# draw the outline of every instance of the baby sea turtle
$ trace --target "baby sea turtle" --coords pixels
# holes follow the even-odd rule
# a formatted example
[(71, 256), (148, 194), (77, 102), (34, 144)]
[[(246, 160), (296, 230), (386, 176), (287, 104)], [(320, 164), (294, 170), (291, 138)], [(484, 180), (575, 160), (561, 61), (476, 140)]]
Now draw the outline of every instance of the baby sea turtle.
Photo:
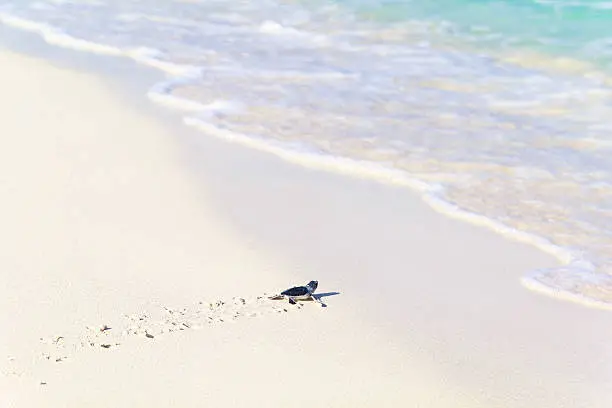
[(270, 299), (277, 300), (287, 298), (290, 304), (296, 304), (296, 301), (301, 300), (307, 300), (311, 299), (325, 306), (321, 300), (314, 296), (314, 293), (318, 285), (318, 281), (310, 281), (307, 285), (301, 286), (293, 287), (282, 292), (278, 295), (271, 296)]

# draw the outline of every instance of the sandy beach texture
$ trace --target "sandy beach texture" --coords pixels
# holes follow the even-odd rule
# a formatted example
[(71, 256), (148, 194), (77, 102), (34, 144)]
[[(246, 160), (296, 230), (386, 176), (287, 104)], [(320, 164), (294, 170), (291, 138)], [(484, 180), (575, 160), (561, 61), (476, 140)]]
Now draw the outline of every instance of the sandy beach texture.
[[(612, 403), (612, 314), (546, 298), (523, 289), (518, 278), (528, 269), (553, 265), (554, 260), (530, 247), (505, 240), (488, 231), (446, 218), (429, 209), (410, 191), (306, 169), (160, 121), (108, 89), (108, 79), (56, 67), (45, 61), (2, 51), (0, 55), (0, 303), (0, 407), (304, 407), (424, 407), (609, 408)], [(266, 300), (267, 294), (318, 278), (320, 293), (340, 292), (323, 298), (328, 308), (310, 302), (297, 306)]]

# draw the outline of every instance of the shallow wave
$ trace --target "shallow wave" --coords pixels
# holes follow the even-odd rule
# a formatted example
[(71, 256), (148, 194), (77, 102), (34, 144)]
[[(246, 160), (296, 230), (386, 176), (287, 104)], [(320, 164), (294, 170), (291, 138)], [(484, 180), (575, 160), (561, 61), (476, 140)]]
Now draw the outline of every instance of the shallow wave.
[(612, 307), (612, 227), (612, 172), (607, 160), (612, 143), (605, 133), (612, 128), (612, 95), (607, 74), (593, 64), (566, 57), (550, 70), (550, 60), (536, 50), (474, 50), (472, 39), (500, 38), (494, 28), (469, 24), (473, 38), (460, 32), (458, 24), (414, 20), (386, 25), (348, 15), (345, 9), (286, 7), (267, 1), (239, 5), (221, 1), (203, 4), (170, 2), (153, 6), (132, 2), (69, 2), (4, 4), (0, 1), (0, 23), (40, 35), (48, 44), (85, 52), (127, 58), (164, 72), (167, 77), (147, 90), (152, 101), (186, 113), (185, 124), (222, 139), (261, 150), (298, 164), (408, 187), (418, 191), (432, 208), (449, 216), (488, 228), (510, 238), (525, 242), (555, 256), (563, 266), (530, 273), (521, 280), (527, 288), (594, 307)]
[(39, 34), (47, 43), (61, 47), (81, 51), (89, 52), (104, 55), (115, 56), (128, 55), (118, 48), (90, 41), (73, 37), (67, 34), (60, 29), (46, 24), (18, 17), (5, 13), (0, 13), (0, 23), (14, 28)]

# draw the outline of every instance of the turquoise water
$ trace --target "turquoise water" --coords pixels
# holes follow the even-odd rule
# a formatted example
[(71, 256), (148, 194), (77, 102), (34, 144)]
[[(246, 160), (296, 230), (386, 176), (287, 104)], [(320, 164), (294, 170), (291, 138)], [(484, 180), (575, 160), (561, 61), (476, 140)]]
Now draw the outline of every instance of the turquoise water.
[(190, 0), (0, 0), (0, 24), (36, 33), (52, 45), (128, 59), (159, 70), (165, 77), (148, 90), (149, 99), (176, 111), (187, 125), (200, 129), (203, 137), (216, 137), (265, 151), (299, 164), (400, 185), (417, 190), (428, 204), (444, 214), (482, 225), (514, 239), (524, 241), (555, 255), (561, 264), (517, 277), (527, 288), (590, 306), (612, 308), (612, 160), (612, 91), (611, 52), (612, 2), (462, 1), (378, 2), (374, 1)]
[(522, 48), (558, 56), (564, 56), (592, 61), (609, 68), (612, 61), (612, 40), (609, 35), (612, 25), (612, 2), (583, 0), (569, 1), (553, 1), (516, 0), (512, 1), (439, 0), (435, 1), (343, 1), (336, 3), (352, 10), (361, 18), (383, 23), (399, 24), (414, 21), (429, 23), (431, 32), (443, 32), (449, 36), (442, 40), (468, 43), (485, 51), (490, 48), (509, 49)]

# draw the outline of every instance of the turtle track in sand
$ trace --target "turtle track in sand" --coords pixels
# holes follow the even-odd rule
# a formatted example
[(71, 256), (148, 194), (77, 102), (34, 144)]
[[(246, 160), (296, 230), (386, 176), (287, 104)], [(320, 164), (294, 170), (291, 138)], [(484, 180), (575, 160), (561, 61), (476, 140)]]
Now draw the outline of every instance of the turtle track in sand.
[[(29, 360), (33, 364), (61, 364), (78, 357), (80, 353), (97, 350), (109, 352), (118, 348), (125, 342), (137, 340), (154, 342), (156, 338), (190, 330), (200, 330), (213, 325), (229, 323), (242, 319), (277, 314), (296, 312), (303, 308), (303, 304), (292, 305), (285, 301), (271, 300), (265, 295), (250, 298), (234, 297), (230, 300), (198, 301), (188, 306), (180, 307), (171, 307), (152, 303), (137, 313), (127, 314), (91, 325), (86, 326), (75, 335), (64, 335), (60, 332), (40, 337), (39, 346), (34, 352), (34, 358)], [(19, 368), (19, 361), (9, 356), (9, 366), (0, 370), (3, 375), (23, 377), (28, 370), (23, 367)]]

